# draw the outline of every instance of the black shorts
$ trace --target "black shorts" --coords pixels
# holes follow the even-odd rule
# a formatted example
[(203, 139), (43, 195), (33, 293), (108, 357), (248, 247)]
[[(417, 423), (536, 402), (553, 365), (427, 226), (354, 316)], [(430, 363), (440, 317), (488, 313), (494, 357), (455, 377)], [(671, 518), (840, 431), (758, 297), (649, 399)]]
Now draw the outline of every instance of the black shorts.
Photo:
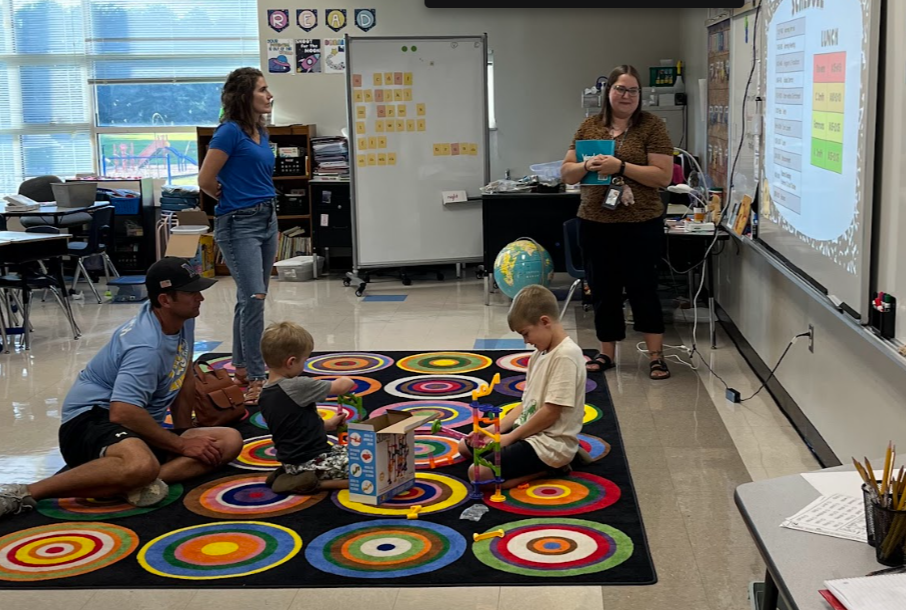
[[(108, 408), (96, 406), (63, 424), (59, 430), (59, 442), (60, 450), (67, 465), (72, 468), (102, 457), (108, 447), (128, 438), (142, 438), (134, 432), (120, 425), (110, 421)], [(175, 456), (162, 449), (148, 445), (150, 449), (160, 463), (164, 463)], [(179, 435), (186, 430), (172, 430), (175, 434)]]
[[(501, 476), (505, 481), (529, 475), (554, 470), (539, 458), (531, 444), (524, 438), (515, 443), (501, 449)], [(483, 456), (490, 461), (493, 460), (493, 454), (487, 453)]]

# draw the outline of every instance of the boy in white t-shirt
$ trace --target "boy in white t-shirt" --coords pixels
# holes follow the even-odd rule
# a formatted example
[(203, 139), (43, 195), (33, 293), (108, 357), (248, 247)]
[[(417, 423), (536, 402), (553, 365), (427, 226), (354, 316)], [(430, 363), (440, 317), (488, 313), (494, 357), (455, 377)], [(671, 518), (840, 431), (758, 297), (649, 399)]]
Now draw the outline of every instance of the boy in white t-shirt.
[[(508, 489), (544, 475), (553, 470), (564, 469), (571, 463), (579, 447), (577, 436), (582, 427), (585, 400), (586, 370), (582, 351), (568, 335), (560, 322), (556, 298), (546, 287), (532, 284), (521, 290), (514, 299), (508, 317), (509, 326), (538, 350), (530, 357), (521, 404), (509, 412), (501, 421), (501, 475), (504, 480), (503, 488)], [(487, 443), (487, 436), (476, 433), (460, 442), (459, 451), (464, 457), (471, 458), (472, 443)], [(494, 474), (487, 467), (479, 466), (479, 480), (491, 480)], [(469, 478), (474, 479), (475, 468), (469, 467)]]

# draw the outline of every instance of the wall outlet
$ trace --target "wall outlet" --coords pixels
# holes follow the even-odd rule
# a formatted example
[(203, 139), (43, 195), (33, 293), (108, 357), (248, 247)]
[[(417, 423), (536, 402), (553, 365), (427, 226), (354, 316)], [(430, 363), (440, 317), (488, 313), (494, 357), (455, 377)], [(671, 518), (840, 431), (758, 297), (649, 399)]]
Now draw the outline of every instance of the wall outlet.
[(808, 344), (808, 348), (810, 353), (814, 353), (814, 339), (815, 331), (813, 325), (810, 324), (808, 327), (809, 331)]

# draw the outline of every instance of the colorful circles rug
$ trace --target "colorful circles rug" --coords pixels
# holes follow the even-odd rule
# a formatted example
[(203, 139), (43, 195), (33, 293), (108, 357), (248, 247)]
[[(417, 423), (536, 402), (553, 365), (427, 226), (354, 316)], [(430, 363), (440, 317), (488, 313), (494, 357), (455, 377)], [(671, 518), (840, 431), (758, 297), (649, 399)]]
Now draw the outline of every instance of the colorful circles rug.
[(246, 576), (274, 568), (292, 559), (302, 548), (302, 540), (296, 532), (289, 528), (274, 524), (252, 521), (237, 521), (225, 523), (213, 523), (182, 528), (160, 536), (143, 546), (138, 555), (138, 561), (145, 570), (162, 577), (191, 580), (210, 580)]
[(362, 375), (376, 372), (394, 365), (394, 360), (380, 354), (353, 352), (347, 353), (336, 353), (309, 358), (304, 365), (304, 372), (319, 375)]
[(276, 458), (276, 451), (270, 434), (245, 439), (239, 455), (229, 464), (239, 469), (262, 471), (269, 471), (275, 469), (280, 465)]
[(266, 519), (294, 513), (315, 505), (327, 496), (327, 492), (320, 492), (312, 495), (280, 494), (273, 492), (265, 482), (267, 475), (236, 475), (215, 480), (204, 484), (192, 490), (184, 500), (184, 506), (196, 514), (217, 519)]
[[(371, 412), (370, 417), (380, 416), (390, 410), (399, 410), (409, 412), (417, 416), (430, 415), (439, 420), (444, 428), (458, 428), (472, 423), (473, 412), (467, 403), (454, 401), (436, 400), (418, 400), (416, 401), (400, 402), (380, 407)], [(426, 425), (416, 429), (420, 431), (429, 430), (432, 426)]]
[(598, 437), (582, 433), (578, 435), (578, 440), (581, 447), (589, 454), (594, 462), (608, 455), (611, 449), (610, 444)]
[[(355, 407), (333, 403), (317, 403), (317, 409), (319, 414), (323, 420), (327, 420), (342, 412), (346, 415), (345, 422), (354, 422), (359, 420), (362, 414), (357, 411)], [(250, 416), (250, 423), (255, 426), (261, 429), (268, 430), (267, 424), (262, 413), (260, 411)]]
[[(527, 373), (528, 367), (529, 359), (533, 353), (532, 351), (527, 351), (506, 355), (501, 357), (496, 361), (496, 365), (500, 368), (508, 371), (512, 371), (522, 373)], [(584, 354), (584, 358), (587, 362), (591, 360), (590, 356)]]
[(467, 483), (453, 476), (427, 472), (418, 472), (415, 476), (415, 484), (410, 489), (379, 505), (364, 504), (350, 500), (348, 490), (341, 490), (335, 493), (333, 499), (338, 506), (352, 512), (367, 515), (400, 516), (405, 518), (411, 507), (417, 505), (421, 506), (420, 515), (450, 510), (462, 504), (467, 498), (469, 490)]
[(473, 551), (477, 559), (489, 567), (506, 572), (535, 577), (569, 577), (605, 571), (616, 567), (629, 559), (634, 551), (633, 541), (617, 528), (591, 521), (574, 519), (530, 519), (508, 523), (501, 527), (505, 536), (474, 542)]
[(379, 519), (345, 526), (330, 530), (313, 540), (306, 550), (305, 555), (310, 564), (324, 572), (354, 578), (379, 579), (390, 579), (434, 572), (458, 560), (465, 553), (466, 543), (465, 537), (452, 528), (422, 520), (412, 521), (388, 519)]
[(422, 375), (398, 379), (385, 386), (385, 391), (392, 396), (409, 399), (451, 399), (467, 397), (471, 397), (471, 393), (487, 383), (481, 379), (467, 376), (449, 374), (451, 375)]
[(73, 577), (106, 568), (130, 555), (138, 546), (139, 538), (131, 529), (105, 523), (77, 523), (67, 522), (25, 529), (0, 538), (0, 581), (32, 582)]
[(432, 374), (461, 374), (481, 370), (491, 366), (492, 362), (491, 358), (479, 354), (459, 352), (432, 352), (409, 356), (398, 361), (397, 366), (402, 370), (413, 373)]
[[(507, 396), (521, 398), (525, 389), (526, 374), (513, 376), (502, 378), (500, 383), (493, 388), (498, 392)], [(593, 392), (597, 387), (597, 383), (591, 379), (587, 378), (586, 385), (586, 394)]]
[(616, 503), (620, 498), (620, 490), (612, 481), (592, 474), (574, 471), (567, 478), (547, 478), (530, 481), (525, 488), (520, 487), (504, 491), (505, 501), (498, 503), (490, 501), (491, 492), (487, 492), (484, 499), (489, 506), (508, 512), (522, 515), (552, 517), (567, 516), (593, 512), (606, 508)]
[(183, 486), (177, 482), (169, 486), (169, 492), (166, 498), (154, 506), (141, 508), (132, 505), (119, 498), (96, 499), (90, 498), (66, 498), (41, 500), (35, 509), (45, 516), (65, 520), (94, 521), (103, 521), (128, 517), (145, 514), (162, 508), (171, 504), (181, 497), (183, 492)]
[[(588, 424), (599, 419), (602, 415), (602, 411), (597, 407), (588, 403), (584, 405), (583, 425)], [(501, 406), (501, 416), (502, 418), (514, 408), (520, 405), (520, 402), (511, 402)]]
[[(374, 393), (381, 389), (381, 383), (373, 379), (366, 377), (347, 375), (337, 376), (339, 375), (329, 375), (325, 376), (318, 376), (314, 378), (330, 381), (334, 381), (340, 377), (344, 377), (354, 382), (354, 387), (351, 393), (360, 396), (366, 396)], [(327, 398), (328, 401), (336, 401), (337, 395), (329, 395)]]
[(434, 467), (444, 467), (465, 461), (464, 457), (459, 454), (458, 447), (460, 438), (455, 436), (436, 434), (416, 434), (414, 440), (415, 467), (419, 469), (430, 469)]

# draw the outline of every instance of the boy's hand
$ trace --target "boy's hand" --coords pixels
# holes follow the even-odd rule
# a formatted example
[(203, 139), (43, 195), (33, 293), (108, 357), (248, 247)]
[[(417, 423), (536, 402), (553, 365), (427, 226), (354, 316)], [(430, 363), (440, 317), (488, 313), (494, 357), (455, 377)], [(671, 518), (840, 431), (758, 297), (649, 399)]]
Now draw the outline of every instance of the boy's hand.
[(341, 412), (325, 421), (325, 430), (329, 432), (334, 431), (343, 424), (346, 418), (346, 413), (341, 411)]
[(485, 435), (479, 432), (472, 432), (467, 438), (467, 445), (472, 448), (476, 449), (480, 449), (484, 447), (491, 442), (491, 439)]

